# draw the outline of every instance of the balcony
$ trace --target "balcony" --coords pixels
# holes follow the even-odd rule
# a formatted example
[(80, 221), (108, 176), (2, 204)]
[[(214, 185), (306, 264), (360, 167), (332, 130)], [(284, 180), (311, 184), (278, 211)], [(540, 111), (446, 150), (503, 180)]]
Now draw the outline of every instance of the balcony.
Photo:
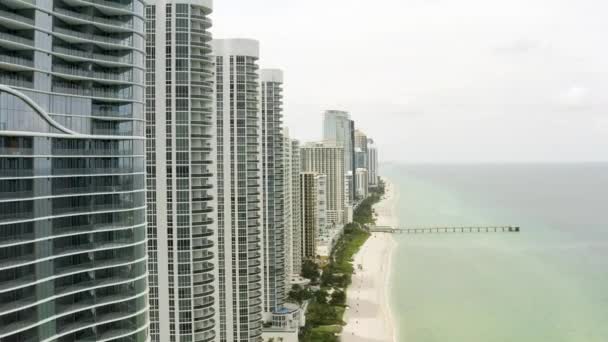
[(82, 272), (88, 272), (93, 270), (109, 268), (118, 267), (126, 265), (141, 264), (145, 260), (137, 260), (135, 256), (119, 257), (111, 259), (102, 260), (96, 261), (90, 261), (82, 263), (72, 265), (64, 266), (55, 266), (54, 275), (61, 276), (70, 274), (74, 274)]
[(133, 113), (129, 111), (127, 112), (118, 110), (114, 107), (106, 106), (92, 105), (92, 116), (109, 117), (116, 119), (120, 118), (125, 120), (133, 118)]
[(73, 76), (106, 81), (114, 81), (124, 83), (132, 83), (132, 75), (129, 73), (123, 73), (107, 72), (88, 70), (76, 67), (65, 66), (59, 65), (54, 65), (52, 69), (53, 72), (69, 75), (65, 78), (73, 79), (74, 77), (69, 76)]
[(0, 9), (0, 22), (3, 26), (14, 29), (31, 29), (35, 24), (34, 20), (18, 14), (16, 13)]
[(33, 39), (26, 38), (18, 35), (4, 32), (0, 32), (0, 46), (3, 46), (11, 48), (23, 49), (25, 47), (33, 47), (34, 43)]
[(55, 8), (54, 12), (65, 21), (85, 21), (110, 26), (115, 29), (118, 28), (126, 30), (130, 30), (134, 27), (131, 21), (127, 22), (122, 21), (113, 19), (96, 16), (89, 15), (79, 12), (77, 12), (62, 8)]
[(124, 100), (132, 100), (133, 97), (131, 89), (127, 89), (127, 91), (122, 91), (117, 89), (101, 88), (86, 88), (84, 84), (81, 86), (70, 86), (55, 84), (53, 84), (52, 91), (59, 93), (70, 94), (80, 96), (92, 97), (117, 99)]
[(199, 29), (191, 28), (191, 33), (200, 37), (198, 38), (204, 41), (210, 41), (212, 38), (212, 34), (204, 29)]
[(75, 57), (76, 60), (87, 61), (94, 60), (97, 64), (106, 65), (112, 65), (121, 64), (125, 66), (130, 66), (133, 62), (132, 56), (130, 54), (126, 56), (116, 56), (104, 54), (96, 53), (85, 52), (85, 51), (57, 46), (53, 46), (53, 52), (72, 57)]
[(38, 0), (2, 0), (2, 3), (7, 5), (11, 5), (11, 7), (16, 8), (34, 8), (36, 5), (36, 1)]
[(52, 168), (52, 175), (62, 175), (66, 176), (81, 175), (118, 175), (122, 174), (143, 173), (143, 170), (137, 170), (134, 168), (123, 167), (121, 168)]
[[(93, 4), (120, 10), (132, 12), (134, 10), (133, 6), (133, 2), (131, 0), (118, 2), (103, 0), (81, 0), (77, 2), (85, 2)], [(72, 2), (74, 1), (69, 1)]]
[(53, 30), (54, 33), (61, 35), (65, 39), (69, 41), (78, 42), (85, 42), (102, 43), (111, 44), (115, 46), (130, 47), (132, 43), (132, 38), (122, 39), (114, 38), (106, 35), (92, 34), (59, 27), (55, 27)]
[(203, 27), (208, 28), (212, 26), (212, 22), (211, 19), (206, 16), (197, 14), (192, 14), (191, 17), (191, 19), (200, 23)]

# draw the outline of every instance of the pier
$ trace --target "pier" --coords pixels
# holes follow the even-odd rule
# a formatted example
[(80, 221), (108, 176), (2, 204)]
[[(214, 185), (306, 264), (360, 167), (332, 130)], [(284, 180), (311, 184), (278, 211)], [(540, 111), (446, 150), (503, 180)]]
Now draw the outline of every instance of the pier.
[(392, 233), (413, 234), (461, 233), (507, 233), (520, 232), (520, 226), (436, 226), (414, 227), (402, 227), (380, 226), (371, 226), (369, 229), (370, 232)]

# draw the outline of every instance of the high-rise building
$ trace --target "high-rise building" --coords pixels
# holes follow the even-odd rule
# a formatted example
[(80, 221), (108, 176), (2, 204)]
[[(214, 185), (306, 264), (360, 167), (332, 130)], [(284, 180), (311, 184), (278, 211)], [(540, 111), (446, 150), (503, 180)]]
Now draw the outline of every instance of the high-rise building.
[(144, 4), (138, 0), (112, 1), (36, 1), (2, 0), (0, 4), (0, 341), (146, 341), (148, 337), (148, 300), (147, 296), (144, 135)]
[(354, 187), (354, 174), (352, 171), (348, 171), (345, 175), (344, 180), (345, 180), (344, 191), (344, 196), (345, 206), (348, 207), (352, 206), (354, 199), (351, 200), (349, 196), (350, 193)]
[(259, 341), (262, 332), (263, 286), (262, 271), (263, 267), (261, 222), (262, 218), (262, 183), (261, 170), (262, 162), (260, 156), (262, 150), (259, 114), (259, 72), (257, 64), (259, 53), (259, 44), (256, 40), (242, 39), (212, 40), (212, 47), (216, 65), (217, 156), (219, 280), (220, 341), (249, 342)]
[(262, 204), (263, 212), (262, 233), (263, 249), (264, 303), (265, 321), (270, 321), (272, 312), (276, 312), (283, 306), (285, 294), (285, 239), (284, 216), (284, 173), (282, 122), (283, 116), (282, 104), (283, 80), (283, 74), (281, 70), (273, 69), (264, 69), (260, 71), (261, 85), (261, 137), (262, 151), (261, 155), (262, 187)]
[(301, 281), (302, 253), (302, 238), (301, 215), (301, 194), (300, 183), (301, 161), (301, 150), (299, 140), (292, 139), (291, 142), (291, 182), (292, 214), (292, 228), (291, 226), (292, 234), (291, 252), (292, 264), (291, 278), (295, 281)]
[(217, 236), (215, 164), (215, 130), (213, 92), (213, 60), (209, 52), (211, 0), (159, 0), (147, 2), (146, 10), (147, 51), (146, 62), (146, 130), (148, 222), (148, 253), (150, 293), (150, 336), (152, 341), (214, 341), (219, 334), (217, 303)]
[(292, 284), (299, 284), (304, 280), (300, 277), (302, 261), (301, 252), (300, 206), (300, 165), (299, 142), (290, 138), (288, 128), (283, 129), (284, 148), (283, 152), (284, 166), (284, 221), (285, 243), (285, 270), (286, 292), (289, 292)]
[[(346, 173), (350, 171), (354, 174), (356, 168), (355, 161), (354, 144), (355, 146), (355, 134), (354, 121), (350, 119), (350, 115), (348, 112), (336, 110), (328, 110), (324, 112), (323, 131), (323, 140), (335, 142), (338, 146), (342, 146), (344, 149), (344, 172)], [(349, 194), (349, 199), (353, 202), (355, 193), (354, 190), (357, 184), (352, 184), (354, 185)]]
[(367, 169), (367, 137), (363, 131), (357, 129), (355, 132), (355, 169), (362, 168)]
[(292, 146), (288, 128), (284, 127), (282, 131), (283, 141), (283, 189), (284, 239), (284, 248), (285, 288), (287, 294), (291, 287), (290, 282), (293, 271), (293, 225), (292, 221), (293, 213), (292, 183), (291, 179), (292, 169)]
[(355, 168), (368, 168), (368, 148), (367, 144), (368, 138), (363, 131), (357, 129), (355, 132)]
[(378, 168), (378, 154), (376, 145), (372, 139), (368, 139), (368, 156), (369, 186), (374, 187), (378, 186), (378, 179), (379, 175)]
[(328, 232), (327, 207), (327, 176), (324, 174), (317, 174), (316, 178), (317, 186), (317, 194), (316, 198), (317, 208), (317, 233), (314, 238), (317, 239), (321, 236), (326, 236)]
[(302, 242), (301, 246), (303, 259), (314, 259), (316, 256), (317, 238), (319, 234), (319, 224), (320, 220), (319, 216), (320, 212), (318, 195), (320, 191), (320, 186), (321, 180), (318, 173), (314, 172), (303, 172), (300, 174), (301, 212)]
[(368, 193), (368, 185), (369, 181), (368, 170), (364, 168), (358, 168), (355, 173), (357, 180), (356, 182), (357, 184), (356, 194), (358, 199), (361, 200), (367, 197)]
[(344, 160), (344, 148), (340, 145), (333, 143), (310, 143), (300, 148), (301, 156), (301, 168), (302, 172), (312, 172), (327, 175), (327, 213), (328, 225), (336, 225), (344, 223), (345, 202), (344, 198), (345, 194), (344, 189), (345, 183)]

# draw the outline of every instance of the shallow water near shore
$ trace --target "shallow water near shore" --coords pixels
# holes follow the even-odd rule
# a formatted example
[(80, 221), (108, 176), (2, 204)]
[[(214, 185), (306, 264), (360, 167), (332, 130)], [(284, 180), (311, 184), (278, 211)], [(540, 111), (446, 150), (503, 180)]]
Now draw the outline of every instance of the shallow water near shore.
[(400, 191), (399, 217), (401, 226), (438, 225), (516, 225), (522, 227), (522, 233), (496, 233), (395, 235), (398, 245), (394, 257), (390, 288), (392, 311), (400, 342), (433, 342), (590, 341), (608, 341), (608, 164), (552, 165), (521, 165), (450, 165), (418, 166), (388, 165), (381, 171)]

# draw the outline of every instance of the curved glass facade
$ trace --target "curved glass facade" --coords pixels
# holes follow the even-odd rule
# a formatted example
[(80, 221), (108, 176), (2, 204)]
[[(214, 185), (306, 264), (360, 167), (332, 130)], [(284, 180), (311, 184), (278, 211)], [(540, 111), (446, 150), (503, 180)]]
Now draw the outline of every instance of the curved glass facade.
[(144, 70), (143, 3), (138, 0), (55, 0), (43, 1), (3, 0), (0, 4), (0, 341), (148, 341), (148, 303), (145, 200), (143, 81)]

